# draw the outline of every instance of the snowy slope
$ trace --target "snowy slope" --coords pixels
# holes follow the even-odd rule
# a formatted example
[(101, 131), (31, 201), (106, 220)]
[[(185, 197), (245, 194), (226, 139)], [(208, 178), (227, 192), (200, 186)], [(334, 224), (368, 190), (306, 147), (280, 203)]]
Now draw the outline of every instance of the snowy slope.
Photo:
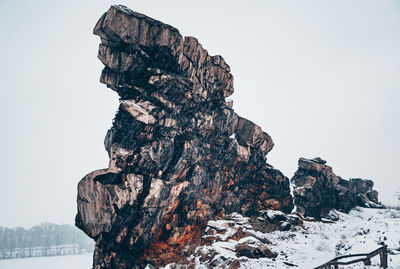
[[(384, 244), (388, 245), (389, 253), (388, 260), (389, 268), (400, 268), (400, 209), (370, 209), (357, 207), (348, 214), (337, 212), (339, 220), (333, 223), (313, 222), (304, 222), (304, 228), (297, 226), (293, 227), (288, 231), (276, 231), (265, 233), (255, 230), (247, 218), (235, 213), (223, 219), (208, 222), (208, 228), (203, 238), (212, 238), (212, 243), (198, 247), (195, 254), (190, 257), (196, 268), (308, 268), (312, 268), (325, 263), (338, 255), (368, 253), (378, 248)], [(256, 246), (265, 243), (269, 249), (279, 254), (276, 258), (265, 258), (253, 259), (243, 256), (239, 257), (235, 251), (236, 246), (244, 242)], [(342, 268), (379, 268), (379, 255), (372, 259), (372, 266), (364, 266), (363, 264), (349, 265)], [(235, 240), (234, 235), (240, 230), (244, 236), (239, 240)], [(172, 264), (165, 267), (170, 269), (175, 268), (181, 268)], [(210, 235), (209, 230), (214, 230), (218, 233)]]
[[(357, 207), (348, 214), (338, 212), (340, 219), (336, 223), (305, 222), (305, 226), (307, 230), (297, 227), (289, 233), (278, 231), (269, 233), (268, 237), (274, 244), (271, 249), (281, 254), (286, 253), (277, 257), (277, 263), (275, 268), (293, 268), (280, 263), (286, 260), (299, 266), (297, 268), (312, 268), (322, 264), (339, 255), (365, 253), (370, 252), (385, 244), (389, 247), (389, 254), (388, 260), (389, 268), (400, 268), (400, 211), (393, 209), (370, 209)], [(372, 259), (372, 266), (365, 266), (361, 264), (356, 266), (348, 266), (344, 268), (378, 268), (379, 257)], [(253, 266), (248, 268), (263, 268), (260, 261)], [(287, 258), (283, 257), (287, 254)]]

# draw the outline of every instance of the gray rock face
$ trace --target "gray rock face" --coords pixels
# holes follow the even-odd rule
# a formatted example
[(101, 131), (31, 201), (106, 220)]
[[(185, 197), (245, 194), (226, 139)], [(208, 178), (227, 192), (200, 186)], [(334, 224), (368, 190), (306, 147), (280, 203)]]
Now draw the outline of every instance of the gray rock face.
[[(233, 79), (229, 67), (221, 56), (211, 56), (194, 37), (182, 37), (177, 29), (121, 6), (113, 6), (100, 18), (93, 32), (101, 38), (98, 57), (105, 66), (99, 80), (120, 95), (120, 105), (112, 126), (106, 135), (104, 144), (110, 159), (108, 168), (92, 172), (83, 178), (78, 186), (78, 212), (75, 224), (96, 241), (94, 268), (142, 268), (145, 264), (162, 265), (181, 259), (183, 247), (189, 243), (194, 244), (206, 226), (207, 221), (218, 215), (233, 212), (250, 215), (262, 210), (277, 209), (288, 212), (293, 208), (288, 178), (266, 163), (266, 154), (273, 149), (273, 142), (270, 136), (254, 123), (237, 115), (232, 108), (232, 102), (225, 99), (233, 93)], [(243, 252), (255, 256), (267, 256), (266, 249), (250, 250), (243, 246)]]
[(374, 184), (372, 180), (355, 179), (345, 180), (333, 173), (332, 168), (326, 164), (326, 161), (319, 158), (311, 159), (300, 158), (298, 162), (299, 167), (291, 181), (294, 187), (293, 194), (297, 212), (305, 216), (314, 217), (318, 219), (327, 215), (331, 209), (337, 209), (346, 212), (356, 206), (372, 207), (381, 208), (382, 206), (378, 201), (378, 192), (372, 188)]

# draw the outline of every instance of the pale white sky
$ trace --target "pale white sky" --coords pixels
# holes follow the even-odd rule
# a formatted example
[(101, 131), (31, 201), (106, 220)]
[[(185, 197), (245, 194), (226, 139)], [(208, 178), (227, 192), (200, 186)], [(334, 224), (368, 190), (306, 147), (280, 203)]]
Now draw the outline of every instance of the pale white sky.
[(259, 125), (274, 138), (275, 147), (268, 157), (270, 163), (291, 177), (296, 169), (298, 157), (321, 157), (327, 160), (337, 174), (343, 177), (359, 177), (373, 179), (383, 201), (393, 202), (393, 192), (400, 187), (398, 167), (400, 159), (400, 1), (373, 0), (233, 1), (77, 1), (46, 1), (0, 0), (0, 70), (1, 84), (0, 113), (2, 153), (0, 159), (2, 173), (0, 179), (0, 226), (30, 226), (44, 221), (73, 223), (76, 210), (76, 185), (83, 176), (93, 170), (106, 167), (109, 160), (103, 146), (104, 136), (111, 123), (118, 105), (118, 96), (98, 82), (102, 66), (96, 56), (99, 39), (91, 33), (99, 17), (113, 4), (121, 3), (137, 11), (177, 27), (183, 35), (194, 35), (211, 54), (221, 54), (230, 66), (235, 79), (234, 110)]

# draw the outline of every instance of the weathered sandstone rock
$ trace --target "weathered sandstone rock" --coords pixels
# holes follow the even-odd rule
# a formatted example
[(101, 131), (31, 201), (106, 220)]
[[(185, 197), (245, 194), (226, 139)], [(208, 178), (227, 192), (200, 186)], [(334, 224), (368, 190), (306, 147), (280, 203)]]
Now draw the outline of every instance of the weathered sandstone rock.
[[(194, 246), (206, 227), (209, 220), (233, 212), (251, 216), (262, 210), (275, 209), (290, 212), (293, 207), (288, 178), (266, 163), (266, 154), (272, 150), (274, 144), (270, 136), (254, 123), (237, 115), (232, 108), (232, 102), (225, 99), (233, 93), (233, 79), (230, 68), (221, 56), (211, 56), (194, 37), (182, 37), (177, 29), (121, 6), (113, 6), (100, 18), (93, 32), (101, 38), (98, 57), (105, 66), (99, 80), (120, 95), (120, 106), (104, 143), (110, 159), (108, 168), (92, 172), (83, 178), (78, 186), (78, 212), (75, 224), (96, 241), (94, 268), (143, 268), (146, 264), (161, 265), (178, 260), (184, 246)], [(238, 245), (240, 254), (255, 257), (274, 256), (265, 246), (257, 243), (253, 246)]]
[(374, 184), (372, 180), (355, 179), (345, 180), (335, 174), (330, 166), (326, 165), (326, 161), (319, 158), (311, 159), (300, 158), (298, 162), (299, 167), (291, 181), (293, 185), (294, 202), (296, 205), (296, 211), (305, 216), (314, 217), (318, 219), (327, 215), (331, 209), (336, 209), (347, 212), (356, 206), (373, 207), (383, 207), (378, 201), (378, 192), (372, 188)]

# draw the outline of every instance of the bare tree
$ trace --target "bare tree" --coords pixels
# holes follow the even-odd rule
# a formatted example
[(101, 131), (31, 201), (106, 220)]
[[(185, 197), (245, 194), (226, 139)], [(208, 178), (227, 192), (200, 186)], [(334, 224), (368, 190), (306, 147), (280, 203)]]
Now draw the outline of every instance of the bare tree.
[(89, 238), (81, 231), (74, 226), (65, 224), (59, 225), (48, 223), (42, 223), (44, 224), (37, 225), (28, 230), (20, 227), (14, 228), (0, 227), (0, 259), (15, 257), (58, 255), (63, 255), (67, 253), (72, 254), (80, 253), (84, 251), (92, 250), (93, 245), (93, 241)]

